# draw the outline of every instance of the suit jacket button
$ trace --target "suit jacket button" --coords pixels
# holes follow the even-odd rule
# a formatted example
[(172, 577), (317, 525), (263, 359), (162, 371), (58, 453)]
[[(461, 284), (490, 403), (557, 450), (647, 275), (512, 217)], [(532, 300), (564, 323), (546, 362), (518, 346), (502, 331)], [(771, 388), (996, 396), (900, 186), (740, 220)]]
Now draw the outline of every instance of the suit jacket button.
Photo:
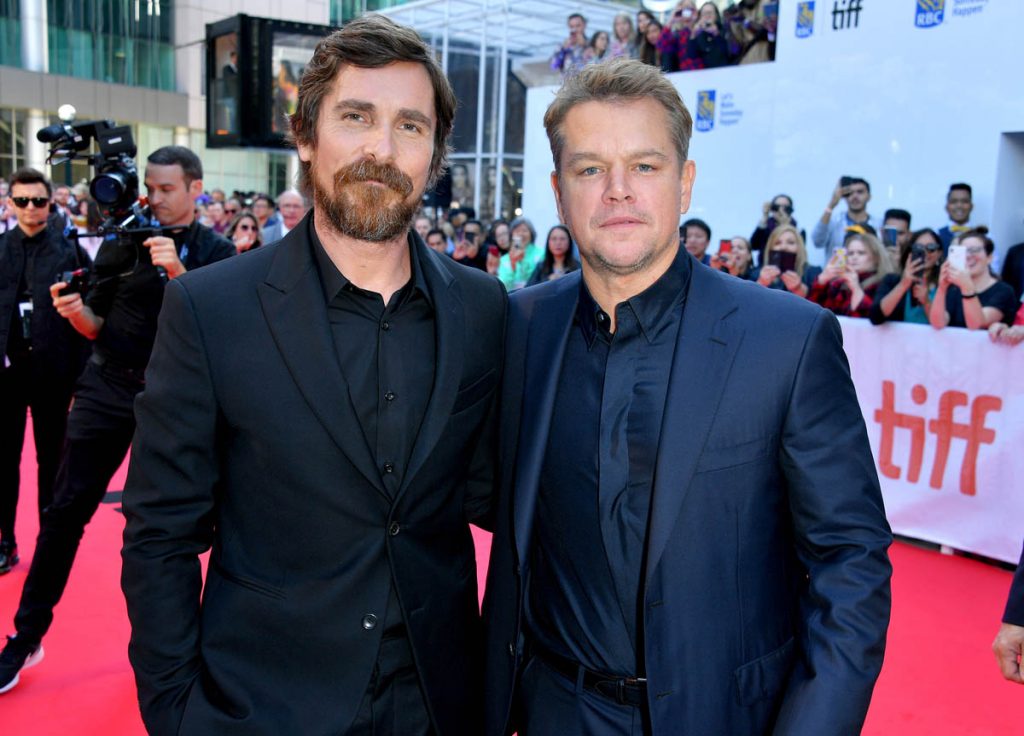
[(362, 625), (364, 629), (368, 631), (372, 630), (376, 627), (378, 618), (372, 613), (364, 616), (362, 620)]
[(389, 525), (388, 532), (390, 536), (397, 536), (400, 532), (401, 528), (399, 522), (393, 522)]

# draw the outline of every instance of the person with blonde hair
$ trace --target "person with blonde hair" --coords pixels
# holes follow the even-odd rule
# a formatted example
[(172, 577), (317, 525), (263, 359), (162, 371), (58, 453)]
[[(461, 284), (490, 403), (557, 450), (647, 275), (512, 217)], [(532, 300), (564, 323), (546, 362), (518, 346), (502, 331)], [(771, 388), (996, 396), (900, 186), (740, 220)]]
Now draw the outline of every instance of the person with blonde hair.
[(764, 251), (763, 259), (764, 265), (751, 274), (751, 278), (763, 286), (778, 289), (783, 289), (802, 297), (807, 297), (814, 282), (821, 273), (822, 268), (808, 264), (805, 242), (799, 230), (791, 224), (777, 226), (771, 233)]
[(619, 58), (637, 58), (637, 49), (632, 18), (626, 13), (620, 13), (614, 18), (610, 44), (607, 55), (608, 59)]
[(840, 316), (859, 317), (869, 317), (876, 291), (883, 277), (893, 270), (887, 251), (877, 237), (866, 232), (853, 231), (846, 238), (844, 247), (836, 251), (825, 268), (812, 283), (808, 298)]

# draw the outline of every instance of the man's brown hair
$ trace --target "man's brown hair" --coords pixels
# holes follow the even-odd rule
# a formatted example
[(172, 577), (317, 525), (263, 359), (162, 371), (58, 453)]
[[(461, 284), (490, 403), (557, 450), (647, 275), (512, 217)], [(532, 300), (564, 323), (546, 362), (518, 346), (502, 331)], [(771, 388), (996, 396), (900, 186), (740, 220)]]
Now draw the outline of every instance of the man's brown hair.
[[(380, 15), (368, 15), (351, 21), (319, 42), (300, 82), (296, 112), (290, 118), (291, 134), (295, 143), (316, 147), (317, 127), (323, 98), (330, 90), (341, 69), (346, 65), (364, 68), (380, 68), (396, 62), (413, 62), (422, 64), (430, 77), (434, 92), (436, 125), (428, 188), (434, 184), (445, 168), (450, 150), (448, 143), (452, 129), (456, 106), (456, 100), (453, 90), (431, 50), (413, 30)], [(309, 193), (310, 163), (300, 161), (300, 185), (303, 192)]]
[(676, 145), (680, 166), (687, 159), (689, 142), (692, 131), (692, 118), (673, 85), (656, 68), (635, 60), (617, 59), (600, 64), (588, 65), (576, 75), (566, 80), (545, 114), (544, 123), (550, 143), (556, 173), (561, 174), (561, 154), (565, 144), (562, 126), (569, 111), (577, 105), (592, 101), (616, 103), (628, 102), (650, 98), (661, 104), (667, 113), (671, 135)]

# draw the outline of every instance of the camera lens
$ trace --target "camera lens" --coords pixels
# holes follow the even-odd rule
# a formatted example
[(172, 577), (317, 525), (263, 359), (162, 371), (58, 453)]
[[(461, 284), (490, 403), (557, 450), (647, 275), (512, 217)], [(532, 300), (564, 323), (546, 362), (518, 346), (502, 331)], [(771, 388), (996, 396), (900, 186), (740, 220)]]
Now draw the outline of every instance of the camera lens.
[(96, 176), (90, 186), (90, 191), (93, 197), (99, 204), (109, 206), (117, 204), (124, 195), (127, 188), (124, 178), (119, 172), (108, 172)]

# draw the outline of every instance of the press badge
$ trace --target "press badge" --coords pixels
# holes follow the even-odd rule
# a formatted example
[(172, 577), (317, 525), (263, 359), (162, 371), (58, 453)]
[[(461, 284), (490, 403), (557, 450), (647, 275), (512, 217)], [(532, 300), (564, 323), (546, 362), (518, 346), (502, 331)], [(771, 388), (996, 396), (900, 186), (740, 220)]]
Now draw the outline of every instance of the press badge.
[(33, 310), (32, 301), (25, 301), (18, 304), (21, 321), (23, 337), (27, 340), (31, 340), (31, 319)]

